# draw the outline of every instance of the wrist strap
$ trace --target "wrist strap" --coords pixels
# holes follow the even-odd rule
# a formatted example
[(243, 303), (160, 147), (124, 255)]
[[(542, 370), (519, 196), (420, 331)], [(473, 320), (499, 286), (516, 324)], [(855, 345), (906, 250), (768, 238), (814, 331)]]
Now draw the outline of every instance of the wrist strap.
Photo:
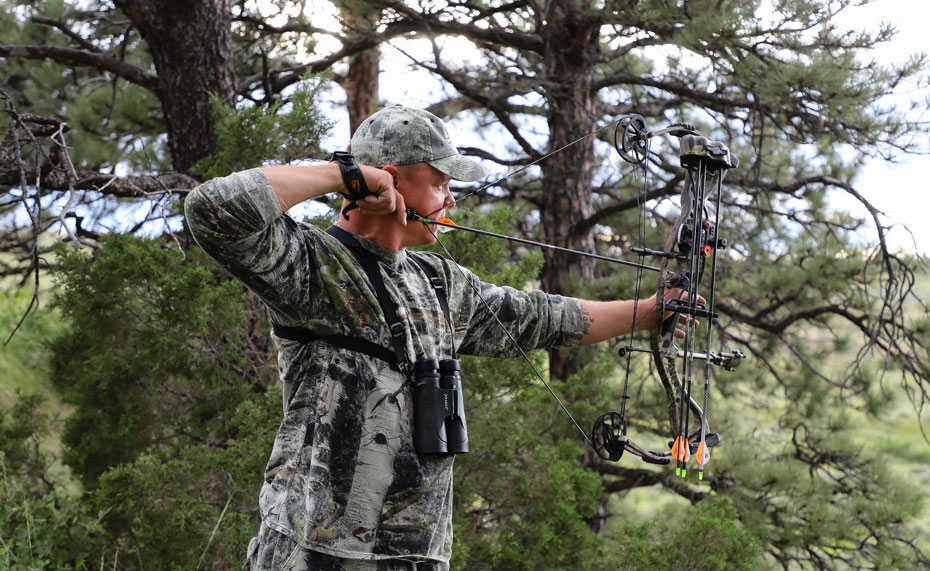
[(352, 201), (358, 200), (372, 194), (368, 188), (361, 170), (354, 160), (353, 155), (347, 152), (339, 151), (332, 153), (331, 162), (336, 162), (339, 167), (345, 187), (348, 192), (342, 194)]
[(360, 168), (355, 162), (352, 154), (341, 151), (335, 151), (331, 158), (331, 162), (336, 162), (339, 167), (344, 184), (347, 192), (339, 193), (347, 198), (351, 202), (342, 210), (342, 214), (345, 219), (349, 220), (349, 212), (354, 209), (358, 208), (356, 201), (373, 194), (368, 188)]

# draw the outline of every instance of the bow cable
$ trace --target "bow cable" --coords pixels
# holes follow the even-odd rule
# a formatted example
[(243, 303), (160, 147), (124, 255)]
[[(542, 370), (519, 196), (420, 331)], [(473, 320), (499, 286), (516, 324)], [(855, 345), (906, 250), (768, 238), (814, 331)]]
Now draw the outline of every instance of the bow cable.
[(450, 205), (439, 208), (423, 216), (423, 218), (430, 218), (438, 212), (446, 208), (456, 205), (465, 199), (501, 182), (508, 178), (520, 173), (546, 159), (584, 140), (596, 135), (602, 131), (624, 120), (624, 116), (609, 123), (568, 143), (511, 172), (492, 182), (485, 184), (474, 190), (467, 192), (456, 200)]

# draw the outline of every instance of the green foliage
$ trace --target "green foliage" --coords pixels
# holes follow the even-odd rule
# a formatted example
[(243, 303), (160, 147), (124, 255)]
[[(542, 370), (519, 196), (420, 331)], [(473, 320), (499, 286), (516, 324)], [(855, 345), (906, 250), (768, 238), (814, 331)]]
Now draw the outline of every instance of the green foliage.
[[(45, 341), (59, 334), (64, 327), (57, 312), (46, 305), (45, 301), (50, 292), (43, 290), (40, 294), (39, 308), (33, 307), (29, 315), (22, 323), (9, 343), (0, 353), (0, 406), (10, 405), (14, 402), (16, 392), (37, 393), (47, 392), (44, 382), (48, 372), (48, 364), (44, 351)], [(6, 289), (0, 302), (0, 331), (3, 335), (3, 342), (11, 334), (29, 308), (33, 293), (33, 286), (29, 286)], [(43, 273), (43, 283), (48, 284), (48, 276)]]
[(266, 160), (276, 160), (283, 163), (320, 155), (320, 139), (327, 134), (332, 126), (332, 122), (322, 114), (317, 105), (317, 98), (326, 84), (326, 77), (307, 73), (285, 104), (280, 101), (269, 106), (248, 106), (232, 109), (216, 97), (211, 98), (215, 120), (215, 130), (218, 140), (217, 153), (198, 162), (191, 172), (208, 179), (259, 166)]
[(10, 409), (0, 408), (0, 456), (6, 459), (4, 478), (11, 477), (7, 484), (12, 486), (12, 481), (23, 490), (33, 494), (39, 491), (50, 492), (53, 484), (47, 479), (52, 460), (48, 452), (42, 450), (42, 441), (49, 436), (54, 428), (52, 420), (43, 409), (44, 397), (38, 393), (24, 394), (17, 392), (17, 399)]
[(105, 562), (126, 569), (234, 568), (241, 562), (245, 547), (257, 528), (254, 509), (262, 472), (279, 421), (281, 392), (266, 389), (274, 368), (265, 366), (272, 354), (266, 328), (246, 318), (258, 309), (241, 285), (214, 271), (201, 251), (190, 251), (186, 257), (159, 241), (120, 235), (104, 236), (93, 256), (65, 245), (59, 248), (59, 287), (53, 301), (67, 324), (51, 342), (51, 383), (59, 397), (74, 408), (63, 430), (64, 457), (88, 490), (74, 498), (50, 492), (55, 483), (47, 480), (52, 457), (37, 446), (54, 427), (38, 396), (20, 396), (11, 409), (0, 409), (0, 453), (7, 455), (3, 466), (0, 561), (16, 569), (45, 568), (80, 569)]
[(732, 500), (725, 497), (709, 497), (695, 505), (693, 509), (679, 510), (674, 514), (663, 514), (647, 524), (638, 525), (628, 524), (622, 526), (611, 535), (611, 549), (624, 553), (620, 569), (649, 571), (657, 569), (671, 569), (675, 570), (696, 569), (711, 571), (749, 570), (766, 568), (762, 560), (762, 543), (741, 524)]
[(106, 542), (97, 516), (82, 503), (59, 498), (54, 492), (36, 496), (22, 491), (16, 476), (8, 471), (16, 460), (12, 457), (8, 458), (0, 450), (0, 566), (11, 571), (30, 571), (50, 568), (68, 570), (92, 569), (100, 560), (96, 553), (106, 552)]
[[(47, 59), (35, 60), (11, 58), (4, 60), (4, 88), (14, 99), (20, 110), (44, 116), (64, 119), (71, 129), (65, 134), (70, 156), (77, 169), (113, 169), (118, 164), (148, 172), (171, 171), (166, 148), (161, 104), (155, 93), (102, 70), (76, 65), (63, 65)], [(75, 47), (70, 39), (54, 27), (37, 22), (33, 17), (62, 21), (69, 29), (77, 31), (106, 55), (147, 71), (153, 68), (151, 57), (137, 32), (125, 33), (123, 25), (115, 21), (123, 17), (100, 19), (99, 13), (112, 11), (112, 6), (94, 1), (76, 5), (72, 2), (56, 0), (31, 2), (3, 2), (4, 18), (0, 19), (0, 44), (45, 45), (61, 47)]]
[[(719, 481), (740, 481), (740, 487), (726, 490), (747, 530), (762, 542), (769, 553), (777, 554), (783, 562), (810, 563), (841, 552), (852, 561), (891, 561), (885, 568), (921, 568), (920, 555), (899, 539), (918, 535), (907, 527), (920, 513), (925, 502), (922, 491), (911, 484), (913, 474), (895, 474), (891, 468), (903, 460), (892, 451), (883, 452), (859, 434), (859, 428), (847, 414), (833, 413), (829, 428), (817, 428), (818, 415), (807, 418), (789, 435), (770, 429), (753, 431), (753, 438), (732, 438), (725, 452), (716, 456), (714, 471)], [(774, 526), (768, 514), (772, 510), (779, 524)]]
[(121, 235), (105, 236), (93, 257), (66, 246), (59, 248), (61, 289), (53, 300), (72, 328), (52, 342), (51, 381), (62, 401), (75, 407), (64, 426), (65, 461), (89, 488), (109, 467), (134, 460), (139, 454), (163, 449), (166, 453), (186, 443), (223, 442), (229, 431), (227, 414), (249, 394), (249, 383), (262, 388), (264, 379), (257, 375), (268, 356), (250, 354), (247, 336), (243, 330), (246, 298), (243, 286), (224, 279), (207, 267), (204, 255), (193, 252), (188, 258), (156, 241)]
[(266, 393), (252, 395), (235, 408), (230, 417), (230, 437), (221, 447), (207, 445), (187, 446), (174, 450), (168, 459), (149, 454), (110, 470), (101, 477), (99, 487), (93, 492), (91, 504), (109, 512), (103, 522), (109, 535), (130, 559), (145, 561), (145, 567), (159, 569), (236, 568), (243, 560), (245, 548), (257, 529), (253, 516), (262, 471), (272, 446), (280, 409), (281, 391), (272, 389)]

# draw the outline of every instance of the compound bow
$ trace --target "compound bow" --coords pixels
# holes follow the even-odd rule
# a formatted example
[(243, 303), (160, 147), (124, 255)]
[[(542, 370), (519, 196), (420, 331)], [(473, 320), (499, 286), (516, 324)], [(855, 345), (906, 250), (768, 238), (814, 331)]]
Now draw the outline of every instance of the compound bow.
[[(640, 257), (639, 263), (574, 250), (456, 225), (447, 219), (437, 220), (408, 211), (410, 219), (573, 253), (658, 272), (656, 319), (649, 349), (627, 345), (620, 348), (619, 355), (628, 359), (621, 410), (605, 412), (595, 422), (590, 436), (584, 431), (500, 320), (494, 317), (595, 453), (603, 459), (618, 462), (625, 450), (649, 463), (669, 464), (673, 458), (678, 461), (676, 473), (686, 476), (686, 463), (692, 453), (699, 461), (699, 475), (703, 479), (703, 466), (709, 458), (708, 448), (719, 443), (719, 435), (710, 431), (706, 416), (709, 393), (709, 366), (713, 364), (732, 371), (745, 356), (738, 351), (727, 353), (710, 351), (713, 323), (718, 316), (713, 310), (714, 304), (717, 251), (726, 248), (726, 241), (717, 235), (722, 181), (727, 170), (738, 166), (738, 160), (723, 143), (712, 140), (688, 124), (679, 123), (654, 132), (646, 131), (644, 119), (638, 115), (628, 115), (610, 124), (617, 125), (614, 136), (615, 147), (623, 159), (634, 164), (644, 164), (650, 155), (650, 142), (655, 137), (668, 134), (680, 138), (680, 163), (687, 172), (681, 198), (681, 212), (663, 249), (632, 248)], [(661, 381), (668, 397), (671, 432), (676, 436), (668, 452), (649, 451), (636, 444), (627, 435), (626, 407), (630, 356), (636, 352), (651, 352)], [(704, 399), (702, 407), (691, 396), (695, 360), (704, 362)], [(695, 351), (697, 317), (706, 320), (707, 339), (705, 352)], [(706, 190), (709, 177), (716, 196), (713, 223), (708, 219)], [(681, 315), (687, 316), (683, 349), (675, 345), (675, 332)], [(563, 147), (496, 181), (464, 195), (456, 203), (560, 151)], [(698, 290), (710, 259), (710, 285), (706, 303)], [(659, 257), (659, 267), (645, 265), (642, 260), (647, 256)], [(698, 427), (689, 431), (689, 416), (693, 411)], [(680, 292), (678, 297), (666, 301), (666, 292), (673, 290)], [(454, 262), (451, 253), (433, 232), (438, 244)], [(634, 299), (638, 300), (642, 276), (640, 272)], [(494, 313), (476, 287), (476, 292), (488, 310)], [(674, 272), (668, 268), (673, 260), (678, 266)], [(636, 301), (632, 319), (636, 323)], [(588, 135), (569, 144), (584, 140)]]
[[(674, 458), (677, 462), (676, 473), (686, 477), (686, 464), (692, 453), (697, 456), (699, 467), (699, 477), (703, 479), (703, 466), (709, 459), (708, 448), (719, 444), (719, 434), (710, 432), (706, 414), (709, 397), (709, 365), (717, 365), (733, 371), (745, 356), (738, 351), (728, 353), (711, 351), (713, 325), (718, 316), (714, 311), (717, 252), (727, 247), (726, 240), (718, 235), (722, 182), (727, 170), (738, 166), (738, 160), (723, 143), (712, 140), (689, 124), (676, 124), (654, 132), (645, 131), (645, 120), (636, 114), (621, 118), (615, 137), (615, 146), (622, 159), (634, 164), (643, 164), (649, 156), (650, 141), (656, 136), (668, 134), (679, 138), (679, 158), (686, 175), (680, 199), (681, 210), (663, 250), (654, 250), (643, 247), (633, 249), (637, 254), (660, 257), (656, 301), (656, 320), (649, 349), (627, 346), (620, 348), (619, 355), (629, 358), (634, 351), (652, 352), (659, 377), (668, 398), (670, 427), (675, 436), (668, 453), (645, 452), (627, 439), (625, 411), (604, 413), (594, 424), (596, 451), (602, 458), (618, 461), (624, 450), (629, 450), (647, 462), (667, 464)], [(695, 359), (704, 361), (704, 396), (702, 407), (691, 397)], [(697, 317), (707, 320), (705, 352), (695, 351)], [(674, 335), (679, 315), (688, 316), (683, 349), (676, 347)], [(710, 220), (707, 211), (707, 183), (709, 178), (715, 193), (714, 220)], [(710, 284), (706, 302), (702, 301), (700, 287), (709, 258), (710, 262)], [(674, 287), (681, 295), (667, 301), (665, 293)], [(693, 431), (689, 429), (689, 416), (693, 411), (698, 426)], [(623, 400), (624, 407), (628, 396), (625, 381)], [(675, 272), (669, 270), (672, 261), (678, 264)]]

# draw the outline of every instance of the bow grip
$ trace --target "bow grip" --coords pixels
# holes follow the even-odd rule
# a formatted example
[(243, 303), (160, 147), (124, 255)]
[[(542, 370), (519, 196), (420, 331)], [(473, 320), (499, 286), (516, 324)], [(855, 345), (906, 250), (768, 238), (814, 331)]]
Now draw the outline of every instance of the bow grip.
[[(669, 308), (670, 305), (676, 305), (679, 309), (687, 306), (683, 304), (671, 304), (664, 302), (664, 311), (673, 311), (672, 315), (664, 319), (662, 324), (661, 331), (662, 337), (666, 338), (674, 333), (680, 312)], [(668, 288), (679, 288), (686, 292), (690, 293), (691, 283), (689, 272), (685, 270), (681, 270), (668, 280)], [(679, 296), (676, 301), (681, 301)]]

